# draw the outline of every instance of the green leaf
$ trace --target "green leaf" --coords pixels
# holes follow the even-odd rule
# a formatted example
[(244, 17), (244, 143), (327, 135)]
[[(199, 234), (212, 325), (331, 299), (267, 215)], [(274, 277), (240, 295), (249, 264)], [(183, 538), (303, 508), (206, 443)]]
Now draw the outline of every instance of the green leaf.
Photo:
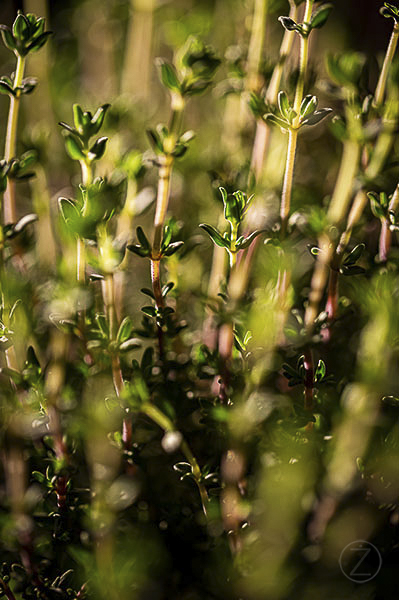
[(300, 113), (301, 121), (305, 118), (313, 114), (315, 111), (317, 107), (318, 101), (317, 97), (312, 95), (308, 95), (306, 96), (305, 96), (301, 104), (300, 109)]
[(70, 200), (66, 198), (60, 197), (58, 200), (60, 211), (64, 220), (67, 225), (74, 227), (78, 221), (80, 217), (79, 212), (74, 203)]
[(78, 131), (66, 123), (64, 122), (59, 122), (58, 124), (65, 129), (65, 130), (74, 135), (79, 135)]
[(83, 148), (81, 142), (71, 135), (67, 134), (65, 137), (65, 144), (67, 152), (73, 160), (84, 160), (86, 157), (83, 151)]
[(291, 109), (287, 94), (283, 91), (280, 91), (278, 95), (278, 104), (281, 115), (287, 120), (289, 120)]
[(325, 24), (328, 18), (333, 7), (334, 6), (330, 3), (321, 6), (315, 10), (312, 16), (310, 21), (310, 25), (311, 29), (320, 28)]
[(30, 94), (35, 88), (38, 82), (37, 78), (31, 77), (27, 77), (29, 78), (24, 78), (21, 84), (18, 89), (20, 90), (22, 94)]
[(263, 116), (263, 119), (267, 122), (278, 126), (282, 129), (287, 131), (289, 129), (290, 125), (288, 122), (278, 117), (272, 113), (268, 113)]
[(29, 51), (36, 52), (42, 48), (52, 34), (51, 30), (43, 33), (28, 46), (27, 49)]
[(166, 88), (175, 92), (180, 92), (181, 88), (180, 84), (175, 67), (170, 63), (162, 59), (157, 59), (157, 65), (160, 71), (161, 80), (163, 84)]
[(278, 19), (284, 28), (288, 31), (296, 31), (298, 30), (298, 26), (296, 22), (292, 19), (290, 17), (284, 16), (280, 16)]
[(266, 231), (267, 230), (263, 229), (261, 230), (257, 230), (252, 233), (247, 237), (242, 239), (242, 241), (237, 240), (236, 248), (240, 250), (248, 248), (255, 239), (258, 236)]
[(27, 226), (37, 221), (38, 219), (38, 215), (33, 213), (26, 215), (20, 219), (18, 221), (14, 226), (13, 229), (13, 236), (17, 235), (25, 230)]
[(151, 306), (146, 306), (141, 308), (142, 312), (151, 317), (155, 317), (156, 315), (156, 311), (155, 307)]
[(386, 210), (382, 207), (380, 202), (380, 198), (378, 194), (374, 192), (368, 192), (367, 195), (370, 201), (371, 209), (374, 215), (375, 216), (380, 219), (385, 219), (386, 217)]
[(19, 13), (15, 20), (13, 24), (12, 31), (14, 37), (17, 41), (21, 42), (25, 42), (29, 38), (30, 30), (30, 24), (27, 18), (21, 13)]
[(190, 130), (188, 130), (180, 136), (179, 141), (180, 143), (185, 144), (189, 143), (191, 141), (196, 137), (196, 133), (194, 131)]
[(206, 224), (200, 224), (199, 227), (200, 227), (206, 231), (211, 238), (212, 240), (217, 246), (222, 247), (228, 249), (230, 245), (228, 241), (223, 237), (217, 229), (210, 225)]
[(171, 241), (173, 232), (171, 227), (169, 225), (165, 225), (163, 235), (161, 246), (162, 251), (166, 250), (169, 245)]
[(174, 285), (175, 285), (174, 282), (169, 282), (163, 286), (162, 289), (162, 297), (165, 298), (169, 292), (173, 289)]
[(151, 250), (151, 246), (141, 226), (136, 227), (136, 233), (138, 240), (143, 248), (148, 251)]
[(79, 104), (75, 103), (74, 105), (73, 103), (73, 118), (75, 127), (77, 131), (80, 135), (84, 134), (83, 110)]
[(129, 337), (131, 333), (133, 328), (133, 324), (130, 318), (131, 317), (126, 316), (122, 321), (119, 327), (117, 335), (116, 340), (119, 343), (126, 341)]
[(141, 245), (136, 245), (130, 244), (126, 246), (128, 250), (141, 257), (148, 257), (150, 253), (150, 250), (143, 249)]
[(107, 320), (104, 314), (96, 314), (95, 318), (99, 329), (101, 332), (104, 338), (107, 339), (109, 338), (109, 328)]
[(224, 204), (225, 206), (227, 202), (227, 200), (228, 195), (226, 189), (223, 187), (218, 187), (219, 191), (222, 197), (222, 200)]
[(108, 139), (107, 137), (102, 137), (98, 139), (97, 139), (93, 145), (91, 147), (88, 154), (88, 158), (91, 160), (97, 160), (101, 159), (105, 152), (106, 146)]
[(397, 7), (389, 3), (384, 3), (384, 8), (383, 6), (380, 10), (380, 14), (386, 18), (392, 18), (396, 21), (394, 22), (399, 22), (399, 11)]
[(314, 378), (315, 382), (320, 382), (325, 377), (326, 373), (326, 367), (324, 361), (320, 359), (316, 368)]
[(343, 265), (340, 270), (341, 273), (346, 276), (350, 276), (354, 275), (363, 274), (365, 273), (365, 269), (357, 265)]
[(10, 28), (4, 25), (0, 25), (0, 29), (4, 45), (10, 50), (13, 51), (17, 50), (16, 49), (16, 41), (13, 36)]
[(178, 242), (171, 243), (163, 253), (164, 256), (169, 257), (176, 253), (184, 244), (184, 242), (182, 241), (176, 241)]
[(332, 108), (323, 108), (317, 111), (316, 111), (304, 120), (303, 120), (301, 124), (304, 125), (313, 126), (317, 124), (323, 120), (325, 118), (332, 112)]
[(22, 170), (26, 169), (34, 164), (37, 160), (38, 156), (37, 157), (37, 152), (34, 150), (29, 150), (22, 155), (21, 156), (19, 160), (19, 168)]
[(152, 129), (148, 129), (147, 131), (147, 135), (153, 148), (156, 153), (163, 153), (163, 143), (160, 136), (156, 131)]
[(40, 483), (44, 483), (45, 479), (45, 475), (38, 471), (32, 471), (32, 477), (37, 481)]
[(321, 249), (315, 246), (309, 245), (307, 246), (309, 251), (313, 257), (317, 257), (320, 254), (321, 250)]
[(17, 94), (16, 93), (11, 85), (3, 78), (1, 78), (0, 81), (0, 93), (3, 94), (11, 96), (15, 96)]
[(353, 265), (358, 261), (362, 254), (365, 248), (365, 244), (363, 243), (359, 243), (361, 244), (356, 245), (348, 255), (345, 259), (343, 263), (345, 265)]
[(91, 120), (91, 134), (94, 135), (98, 133), (98, 132), (101, 128), (103, 124), (105, 117), (107, 111), (111, 105), (107, 103), (98, 108)]
[(154, 294), (152, 290), (148, 288), (141, 288), (140, 292), (141, 291), (144, 294), (148, 296), (152, 299), (155, 300), (155, 298)]
[(141, 340), (137, 338), (131, 338), (126, 340), (119, 345), (119, 350), (122, 352), (128, 352), (136, 349), (141, 348), (142, 344)]

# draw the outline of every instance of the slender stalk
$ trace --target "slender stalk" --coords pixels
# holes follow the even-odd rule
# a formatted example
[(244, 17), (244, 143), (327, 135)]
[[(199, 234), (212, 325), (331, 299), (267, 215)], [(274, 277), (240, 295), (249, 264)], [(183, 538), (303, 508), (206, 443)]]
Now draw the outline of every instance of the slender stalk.
[[(286, 234), (290, 210), (292, 193), (298, 132), (300, 121), (300, 108), (303, 98), (308, 61), (309, 43), (309, 35), (301, 36), (300, 49), (299, 72), (294, 101), (293, 108), (296, 114), (292, 124), (292, 128), (289, 131), (289, 135), (287, 155), (280, 210), (281, 228), (281, 236), (283, 240)], [(311, 17), (314, 0), (307, 0), (305, 8), (304, 19), (305, 24), (309, 22)]]
[(157, 4), (157, 0), (130, 0), (130, 17), (127, 32), (122, 75), (121, 80), (121, 92), (130, 96), (134, 96), (144, 101), (148, 100), (150, 93), (151, 71), (151, 53), (152, 47), (154, 14)]
[[(153, 242), (151, 258), (151, 279), (156, 306), (158, 309), (164, 306), (160, 276), (161, 247), (163, 234), (164, 223), (169, 202), (172, 170), (174, 160), (173, 153), (182, 121), (184, 106), (184, 100), (181, 96), (172, 95), (172, 112), (169, 127), (169, 138), (165, 143), (165, 154), (160, 155), (158, 158), (160, 164), (159, 171), (154, 228)], [(159, 351), (160, 357), (163, 357), (164, 352), (163, 335), (162, 327), (157, 324)]]
[(16, 600), (14, 595), (7, 583), (1, 578), (0, 579), (0, 586), (4, 593), (7, 599), (8, 600)]
[[(196, 482), (199, 491), (204, 514), (207, 516), (207, 506), (209, 502), (209, 498), (205, 487), (203, 484), (201, 470), (195, 457), (186, 441), (183, 439), (180, 446), (182, 452), (192, 467), (192, 472)], [(176, 430), (172, 421), (161, 411), (153, 404), (149, 402), (144, 402), (141, 407), (141, 412), (151, 419), (153, 421), (162, 429), (166, 432), (172, 432)]]
[(353, 182), (358, 168), (360, 155), (360, 147), (358, 142), (349, 140), (345, 142), (341, 164), (336, 184), (327, 215), (328, 220), (332, 225), (337, 226), (340, 224), (345, 216), (352, 193)]
[[(57, 403), (62, 391), (65, 379), (65, 361), (68, 348), (68, 341), (67, 337), (57, 330), (52, 333), (51, 341), (52, 359), (46, 382), (47, 408), (49, 423), (49, 428), (53, 439), (55, 455), (64, 468), (68, 466), (69, 462), (68, 451), (64, 439), (59, 411)], [(67, 490), (69, 478), (65, 473), (57, 476), (56, 488), (57, 502), (58, 507), (61, 511), (65, 511), (67, 507)]]
[(154, 260), (160, 260), (160, 254), (164, 223), (169, 201), (171, 179), (171, 175), (173, 160), (172, 156), (161, 156), (160, 159), (162, 161), (159, 171), (158, 185), (155, 216), (154, 221), (153, 255)]
[[(85, 283), (85, 271), (86, 267), (85, 252), (85, 247), (83, 239), (80, 237), (78, 237), (77, 242), (77, 282), (83, 284)], [(82, 176), (82, 185), (87, 186), (91, 184), (93, 179), (93, 173), (91, 165), (83, 159), (80, 163)], [(83, 210), (83, 216), (86, 211), (86, 206)]]
[[(156, 260), (151, 260), (151, 277), (153, 292), (155, 300), (156, 305), (158, 309), (164, 307), (164, 300), (162, 294), (161, 282), (160, 277), (160, 259)], [(157, 334), (158, 338), (159, 354), (162, 359), (164, 355), (164, 343), (162, 326), (157, 323)]]
[[(251, 170), (255, 175), (256, 182), (260, 179), (270, 142), (271, 129), (269, 125), (259, 118), (256, 125), (256, 130), (251, 159)], [(273, 70), (272, 76), (267, 89), (266, 96), (266, 101), (272, 105), (276, 104), (279, 90), (286, 60), (290, 53), (295, 35), (293, 31), (284, 30), (284, 34), (280, 49), (279, 59)], [(289, 16), (291, 19), (296, 20), (298, 11), (297, 7), (294, 2), (290, 2), (291, 6)]]
[(395, 24), (391, 36), (387, 50), (385, 56), (382, 68), (377, 85), (374, 97), (374, 105), (379, 108), (383, 103), (389, 69), (392, 63), (394, 55), (396, 50), (399, 37), (399, 25), (395, 20)]
[[(103, 285), (103, 295), (109, 330), (109, 337), (110, 343), (114, 342), (116, 338), (118, 326), (115, 305), (115, 282), (113, 273), (107, 273)], [(115, 351), (111, 351), (111, 364), (113, 385), (117, 396), (120, 397), (124, 388), (123, 376), (119, 356)], [(124, 418), (122, 426), (122, 440), (125, 450), (130, 451), (132, 440), (132, 427), (131, 416)]]
[(298, 133), (298, 129), (290, 129), (289, 132), (288, 147), (286, 163), (280, 208), (281, 230), (281, 237), (284, 239), (287, 229), (291, 203), (292, 192), (296, 153)]
[[(339, 271), (344, 253), (349, 243), (354, 225), (359, 221), (367, 203), (366, 192), (362, 189), (357, 192), (350, 211), (345, 230), (342, 234), (331, 263), (330, 277), (326, 307), (330, 322), (334, 320), (338, 309), (339, 292), (338, 288), (339, 282)], [(365, 169), (365, 180), (374, 180), (380, 172), (392, 148), (398, 113), (396, 99), (392, 102), (388, 102), (384, 117), (384, 128), (379, 136), (370, 160)], [(388, 220), (384, 219), (381, 224), (381, 230), (379, 242), (379, 262), (386, 262), (390, 249), (392, 236)], [(388, 209), (394, 210), (399, 200), (399, 191), (396, 189)], [(330, 328), (323, 330), (324, 341), (330, 340)]]
[[(5, 148), (5, 159), (8, 163), (16, 154), (16, 146), (19, 112), (21, 91), (17, 91), (15, 96), (11, 96), (8, 117), (7, 130)], [(6, 191), (4, 197), (4, 224), (16, 222), (15, 182), (9, 179)], [(14, 80), (14, 88), (20, 86), (23, 80), (26, 61), (26, 57), (18, 56)]]
[(314, 322), (318, 314), (320, 302), (322, 297), (327, 280), (330, 265), (333, 258), (335, 245), (331, 232), (331, 228), (335, 228), (339, 226), (345, 216), (352, 192), (353, 182), (357, 172), (360, 155), (360, 146), (358, 142), (349, 140), (345, 142), (339, 173), (330, 206), (327, 215), (330, 226), (328, 233), (324, 233), (320, 238), (319, 243), (320, 250), (317, 260), (311, 283), (311, 290), (309, 296), (309, 302), (305, 314), (305, 329), (310, 336), (314, 328)]
[[(296, 32), (285, 30), (279, 53), (279, 59), (275, 67), (267, 90), (266, 99), (269, 103), (274, 104), (277, 102), (277, 98), (286, 61), (290, 54), (295, 35)], [(290, 8), (289, 17), (295, 21), (297, 20), (298, 8), (294, 2), (290, 0)]]
[(255, 0), (254, 7), (254, 12), (253, 16), (251, 37), (248, 51), (247, 68), (247, 84), (246, 86), (249, 91), (258, 91), (262, 85), (262, 80), (260, 74), (260, 67), (264, 42), (266, 27), (266, 21), (268, 0)]

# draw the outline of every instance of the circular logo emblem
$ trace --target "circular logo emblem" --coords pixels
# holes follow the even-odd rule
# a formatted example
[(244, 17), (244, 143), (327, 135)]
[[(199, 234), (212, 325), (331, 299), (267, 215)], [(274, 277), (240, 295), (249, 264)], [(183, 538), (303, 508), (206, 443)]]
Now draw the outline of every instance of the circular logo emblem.
[(339, 558), (339, 564), (342, 572), (350, 581), (358, 583), (365, 583), (371, 580), (377, 576), (382, 566), (382, 558), (378, 549), (370, 542), (363, 540), (357, 540), (347, 545), (342, 551)]

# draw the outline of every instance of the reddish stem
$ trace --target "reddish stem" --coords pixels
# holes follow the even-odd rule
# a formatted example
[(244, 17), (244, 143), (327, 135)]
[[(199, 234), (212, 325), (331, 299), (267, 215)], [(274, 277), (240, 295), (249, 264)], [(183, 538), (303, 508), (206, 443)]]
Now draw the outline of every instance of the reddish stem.
[(0, 584), (7, 599), (8, 600), (16, 600), (14, 595), (13, 593), (6, 582), (1, 578), (0, 579)]
[(388, 220), (384, 219), (381, 225), (381, 229), (379, 241), (379, 259), (381, 263), (386, 262), (388, 257), (391, 246), (392, 235), (389, 226)]
[(331, 334), (330, 328), (336, 317), (338, 311), (339, 293), (339, 273), (338, 269), (331, 268), (330, 270), (328, 290), (328, 295), (326, 303), (325, 310), (328, 314), (328, 327), (322, 330), (322, 336), (324, 341), (327, 342), (330, 340)]
[[(151, 276), (153, 292), (155, 300), (156, 306), (158, 309), (162, 309), (164, 306), (164, 299), (162, 295), (162, 292), (160, 276), (160, 259), (155, 260), (151, 260)], [(159, 351), (159, 355), (162, 360), (164, 353), (164, 340), (162, 326), (157, 323), (157, 330)]]

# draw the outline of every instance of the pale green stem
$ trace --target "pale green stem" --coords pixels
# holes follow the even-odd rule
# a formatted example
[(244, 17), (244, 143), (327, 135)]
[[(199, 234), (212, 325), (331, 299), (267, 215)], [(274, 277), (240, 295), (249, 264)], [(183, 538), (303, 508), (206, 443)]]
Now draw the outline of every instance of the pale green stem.
[[(118, 325), (116, 316), (115, 303), (115, 296), (114, 273), (106, 273), (103, 285), (103, 294), (109, 329), (109, 336), (110, 342), (114, 342), (116, 338)], [(111, 359), (112, 375), (115, 391), (118, 397), (121, 395), (124, 386), (120, 360), (118, 354), (114, 352), (111, 352)], [(124, 432), (126, 428), (124, 423)]]
[(289, 134), (287, 155), (283, 186), (280, 209), (281, 227), (281, 235), (283, 239), (286, 234), (290, 210), (295, 162), (298, 133), (298, 129), (290, 129), (288, 135)]
[(230, 260), (230, 266), (232, 270), (235, 267), (237, 260), (236, 244), (238, 232), (238, 227), (236, 226), (231, 226), (231, 240), (229, 256)]
[[(299, 127), (300, 110), (300, 106), (303, 99), (305, 81), (308, 61), (309, 41), (309, 34), (301, 37), (299, 69), (299, 72), (293, 108), (297, 115), (294, 120), (294, 126)], [(307, 0), (305, 8), (304, 19), (304, 26), (310, 22), (314, 0)]]
[(259, 73), (266, 28), (266, 21), (268, 0), (255, 0), (251, 37), (248, 51), (247, 70), (247, 89), (250, 91), (258, 91), (262, 84), (260, 75)]
[[(85, 268), (86, 264), (85, 255), (85, 247), (83, 239), (79, 236), (77, 240), (77, 279), (78, 283), (85, 284)], [(92, 167), (90, 163), (83, 160), (80, 162), (82, 177), (82, 185), (87, 186), (91, 184), (93, 179), (93, 172)], [(88, 206), (84, 206), (83, 211), (83, 216), (86, 212)]]
[(159, 260), (162, 240), (164, 223), (169, 201), (171, 177), (171, 173), (173, 161), (173, 157), (169, 156), (160, 156), (161, 164), (159, 169), (158, 188), (157, 192), (156, 209), (154, 221), (154, 226), (153, 249), (152, 255), (154, 259)]
[(351, 197), (354, 178), (358, 169), (360, 154), (360, 147), (358, 142), (349, 140), (345, 142), (341, 164), (336, 184), (327, 215), (329, 223), (334, 226), (338, 226), (346, 214), (349, 202)]
[[(294, 31), (285, 30), (280, 50), (279, 59), (274, 69), (266, 94), (266, 100), (272, 104), (276, 104), (279, 90), (286, 60), (290, 53), (295, 35), (296, 35)], [(294, 2), (292, 3), (290, 8), (289, 17), (295, 21), (297, 20), (298, 9)]]
[(330, 226), (328, 233), (324, 233), (319, 240), (320, 251), (318, 255), (316, 264), (311, 283), (311, 288), (308, 305), (305, 314), (305, 328), (308, 335), (312, 334), (314, 327), (314, 323), (319, 311), (319, 307), (327, 281), (329, 269), (334, 253), (334, 241), (331, 236), (331, 229), (339, 226), (346, 214), (348, 206), (353, 189), (353, 184), (358, 168), (360, 153), (360, 147), (358, 143), (350, 140), (345, 142), (340, 169), (334, 191), (329, 210), (327, 215)]
[[(203, 484), (201, 470), (196, 459), (186, 441), (183, 439), (180, 446), (182, 452), (190, 464), (192, 469), (192, 472), (199, 490), (204, 514), (207, 515), (207, 507), (209, 500), (205, 486)], [(173, 422), (161, 411), (153, 404), (149, 402), (144, 402), (141, 407), (141, 412), (142, 412), (153, 421), (162, 429), (166, 432), (172, 432), (176, 431)]]
[[(164, 144), (164, 154), (158, 157), (160, 164), (159, 170), (158, 185), (155, 216), (154, 219), (154, 233), (151, 257), (151, 276), (153, 291), (157, 308), (162, 308), (163, 304), (162, 289), (160, 275), (161, 248), (165, 218), (169, 202), (171, 181), (172, 168), (174, 160), (173, 154), (181, 126), (185, 102), (183, 97), (178, 94), (172, 94), (171, 103), (172, 110), (169, 127), (169, 135)], [(161, 325), (157, 325), (157, 329), (160, 357), (163, 357), (163, 333)]]
[[(16, 146), (18, 122), (20, 101), (20, 91), (17, 91), (15, 97), (11, 95), (8, 117), (7, 130), (5, 148), (5, 159), (7, 162), (16, 156)], [(15, 223), (16, 219), (15, 185), (13, 180), (8, 180), (7, 190), (4, 196), (4, 223)], [(13, 84), (15, 88), (20, 86), (23, 80), (26, 60), (26, 58), (18, 55), (14, 81)]]
[[(266, 101), (272, 104), (276, 104), (279, 90), (286, 60), (290, 53), (294, 38), (295, 32), (284, 30), (284, 34), (280, 49), (279, 59), (274, 69), (266, 94)], [(257, 121), (255, 138), (252, 152), (251, 163), (251, 171), (254, 172), (257, 182), (261, 175), (270, 140), (270, 126), (260, 118)], [(295, 21), (297, 17), (297, 7), (292, 3), (289, 15)]]
[(399, 25), (396, 21), (395, 23), (386, 53), (385, 56), (382, 69), (380, 75), (376, 89), (374, 99), (374, 105), (377, 107), (381, 106), (383, 103), (389, 69), (392, 63), (393, 59), (396, 49), (398, 41), (399, 35)]
[[(7, 130), (5, 148), (5, 160), (8, 162), (16, 156), (16, 149), (18, 122), (20, 101), (20, 91), (17, 91), (15, 97), (11, 95), (8, 117)], [(17, 219), (16, 211), (15, 190), (15, 181), (8, 179), (6, 191), (4, 195), (4, 207), (3, 224), (11, 223), (15, 223)], [(26, 58), (18, 56), (14, 81), (14, 87), (19, 87), (23, 81)], [(14, 346), (12, 346), (6, 350), (6, 358), (8, 366), (18, 371), (18, 363)]]
[[(281, 227), (281, 237), (284, 238), (286, 234), (291, 204), (296, 152), (298, 135), (298, 131), (300, 123), (300, 107), (302, 102), (308, 62), (309, 40), (309, 35), (301, 36), (300, 49), (299, 72), (294, 101), (293, 108), (296, 114), (292, 124), (292, 129), (289, 130), (289, 135), (287, 155), (280, 209)], [(307, 0), (305, 8), (304, 19), (304, 24), (310, 23), (313, 5), (313, 0)]]

